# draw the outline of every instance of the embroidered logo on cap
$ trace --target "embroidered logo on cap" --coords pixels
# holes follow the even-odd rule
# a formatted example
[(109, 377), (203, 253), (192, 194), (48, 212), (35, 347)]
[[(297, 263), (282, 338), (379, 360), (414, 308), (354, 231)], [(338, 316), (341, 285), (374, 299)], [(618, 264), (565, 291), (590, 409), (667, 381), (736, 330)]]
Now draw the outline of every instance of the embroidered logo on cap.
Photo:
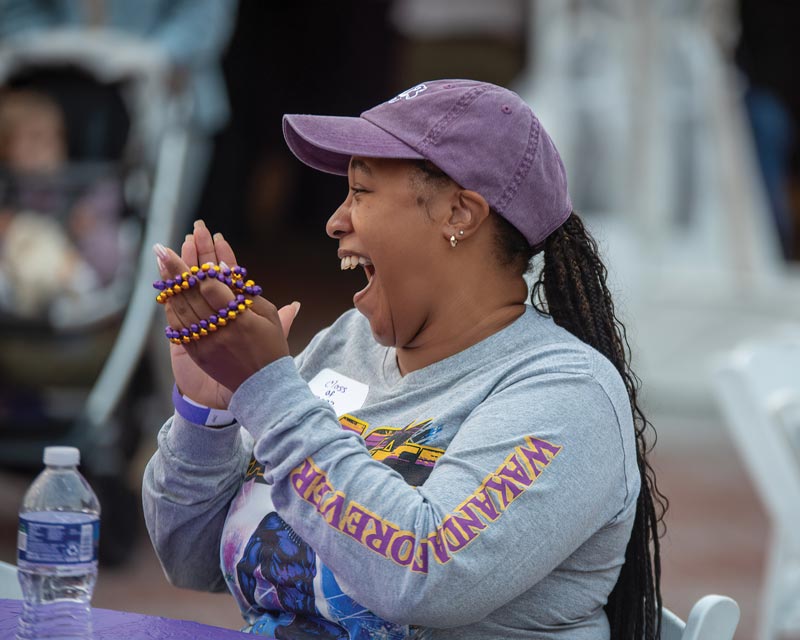
[(402, 99), (407, 100), (413, 99), (426, 90), (427, 86), (424, 84), (420, 84), (413, 87), (402, 92), (387, 102), (390, 104), (394, 103)]

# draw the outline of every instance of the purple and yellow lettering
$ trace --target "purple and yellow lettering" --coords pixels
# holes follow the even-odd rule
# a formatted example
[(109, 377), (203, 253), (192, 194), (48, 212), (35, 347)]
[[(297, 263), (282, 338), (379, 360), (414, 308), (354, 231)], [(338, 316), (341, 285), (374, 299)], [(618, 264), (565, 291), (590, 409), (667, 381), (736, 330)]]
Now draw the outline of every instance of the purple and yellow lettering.
[(340, 492), (336, 492), (329, 497), (318, 506), (318, 511), (323, 517), (327, 523), (333, 527), (339, 529), (342, 512), (345, 500), (344, 495)]
[(449, 551), (453, 553), (458, 551), (471, 541), (474, 535), (465, 534), (460, 528), (454, 520), (452, 515), (448, 515), (445, 519), (443, 524), (441, 530)]
[(441, 564), (443, 564), (450, 560), (450, 557), (444, 537), (440, 528), (430, 534), (427, 539), (433, 549), (436, 560)]
[(352, 537), (359, 542), (363, 544), (363, 538), (365, 529), (367, 524), (372, 518), (371, 514), (365, 511), (357, 503), (350, 503), (345, 513), (341, 526), (341, 530), (346, 534)]
[(302, 464), (297, 467), (290, 473), (291, 483), (297, 493), (302, 497), (307, 500), (310, 493), (317, 484), (325, 479), (324, 475), (313, 463), (310, 459), (306, 459)]
[(519, 486), (518, 484), (509, 479), (499, 475), (491, 474), (485, 479), (484, 483), (485, 487), (496, 492), (500, 499), (500, 510), (505, 511), (510, 503), (524, 491), (524, 487)]
[(423, 538), (415, 548), (414, 556), (414, 560), (411, 567), (412, 571), (423, 573), (428, 573), (428, 547), (429, 541), (427, 538)]
[(313, 505), (318, 508), (321, 503), (328, 497), (326, 496), (334, 490), (326, 479), (325, 480), (316, 484), (310, 494), (306, 499), (309, 502)]
[(527, 472), (528, 466), (520, 462), (516, 455), (512, 454), (507, 459), (503, 465), (497, 471), (498, 475), (507, 477), (526, 487), (530, 486), (536, 476), (532, 476)]
[(496, 520), (500, 515), (500, 513), (492, 500), (483, 487), (474, 493), (462, 507), (468, 505), (472, 506), (479, 510), (483, 515), (491, 521)]
[(390, 558), (398, 564), (405, 566), (409, 565), (413, 559), (413, 554), (415, 539), (413, 535), (407, 532), (403, 532), (394, 537), (390, 549)]
[(471, 539), (474, 537), (487, 526), (478, 516), (473, 510), (465, 505), (460, 510), (453, 513), (451, 518), (467, 535)]
[[(398, 526), (377, 516), (358, 503), (347, 501), (343, 492), (335, 490), (324, 472), (309, 457), (290, 472), (290, 481), (297, 494), (316, 508), (328, 525), (352, 538), (372, 551), (418, 573), (428, 573), (432, 556), (438, 564), (446, 564), (455, 553), (466, 547), (506, 510), (513, 501), (525, 491), (560, 452), (563, 447), (529, 436), (524, 444), (516, 447), (496, 470), (485, 477), (481, 485), (452, 512), (444, 517), (440, 526), (418, 542), (410, 531), (401, 531)], [(346, 414), (340, 418), (341, 427), (364, 434), (368, 432), (368, 424)], [(392, 427), (380, 427), (368, 433), (365, 442), (375, 439), (382, 441), (399, 430)], [(248, 474), (263, 472), (253, 459), (248, 469)], [(388, 438), (386, 447), (380, 451), (390, 451), (392, 440)], [(414, 423), (407, 428), (418, 426)]]
[(363, 544), (367, 547), (385, 557), (387, 556), (388, 548), (393, 536), (398, 532), (398, 528), (387, 522), (385, 522), (376, 517), (373, 517), (369, 522), (373, 525), (371, 531), (364, 537)]
[(536, 478), (544, 468), (549, 465), (551, 460), (561, 451), (562, 447), (557, 445), (553, 445), (543, 440), (528, 436), (525, 439), (530, 448), (526, 448), (522, 446), (517, 447), (516, 451), (523, 456), (523, 462), (527, 463), (531, 472), (532, 477)]

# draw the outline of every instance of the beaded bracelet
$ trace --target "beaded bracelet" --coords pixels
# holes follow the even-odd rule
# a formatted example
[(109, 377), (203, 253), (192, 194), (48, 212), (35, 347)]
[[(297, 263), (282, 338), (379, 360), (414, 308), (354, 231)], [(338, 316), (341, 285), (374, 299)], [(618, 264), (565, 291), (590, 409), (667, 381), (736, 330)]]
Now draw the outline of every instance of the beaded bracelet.
[(225, 284), (237, 294), (245, 294), (251, 296), (256, 296), (262, 294), (262, 289), (251, 280), (245, 280), (248, 271), (243, 267), (235, 266), (231, 268), (204, 262), (201, 266), (192, 266), (189, 270), (177, 275), (173, 278), (165, 280), (159, 280), (153, 283), (153, 287), (161, 292), (156, 297), (157, 303), (164, 304), (170, 298), (189, 289), (207, 278), (214, 278)]
[(172, 344), (187, 344), (209, 335), (233, 320), (253, 304), (252, 297), (261, 295), (263, 289), (251, 280), (245, 280), (248, 271), (242, 266), (229, 267), (208, 263), (198, 266), (193, 266), (188, 270), (170, 279), (155, 281), (152, 286), (160, 291), (156, 298), (157, 302), (164, 304), (168, 299), (193, 287), (207, 278), (216, 279), (225, 284), (234, 292), (235, 298), (208, 318), (180, 329), (169, 326), (165, 327), (165, 335)]
[(217, 314), (213, 314), (207, 318), (199, 321), (181, 329), (175, 329), (169, 325), (165, 329), (165, 335), (172, 344), (187, 344), (209, 335), (237, 318), (239, 314), (245, 311), (253, 304), (253, 300), (240, 293), (224, 307), (220, 308)]

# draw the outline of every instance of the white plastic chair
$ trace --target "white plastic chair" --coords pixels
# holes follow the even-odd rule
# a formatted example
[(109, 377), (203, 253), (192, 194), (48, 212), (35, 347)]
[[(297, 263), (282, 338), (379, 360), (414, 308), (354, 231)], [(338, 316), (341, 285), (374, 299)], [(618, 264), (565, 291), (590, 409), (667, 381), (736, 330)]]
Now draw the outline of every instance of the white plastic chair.
[(706, 595), (696, 602), (685, 622), (665, 606), (662, 610), (662, 625), (661, 640), (732, 640), (740, 618), (740, 611), (736, 601), (728, 597), (719, 595)]
[(22, 594), (17, 575), (17, 568), (13, 565), (0, 560), (0, 598), (5, 599), (22, 599)]
[(741, 345), (719, 363), (714, 371), (714, 388), (724, 417), (740, 456), (769, 515), (771, 523), (771, 534), (761, 599), (761, 611), (757, 636), (758, 640), (772, 640), (782, 635), (800, 632), (800, 326), (787, 328), (778, 335)]

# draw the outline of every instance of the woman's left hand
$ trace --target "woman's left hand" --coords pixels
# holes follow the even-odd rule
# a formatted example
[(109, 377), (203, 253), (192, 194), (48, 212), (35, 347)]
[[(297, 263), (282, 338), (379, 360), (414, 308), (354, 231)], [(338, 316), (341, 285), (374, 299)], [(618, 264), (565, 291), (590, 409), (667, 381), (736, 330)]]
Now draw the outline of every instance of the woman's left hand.
[[(280, 316), (277, 307), (262, 297), (257, 296), (247, 311), (240, 312), (234, 320), (230, 320), (214, 332), (197, 340), (182, 345), (186, 352), (203, 371), (225, 387), (235, 392), (242, 382), (268, 364), (290, 353), (284, 331), (281, 314), (290, 325), (297, 310), (297, 304), (282, 307)], [(207, 278), (193, 287), (168, 299), (165, 306), (169, 326), (179, 331), (219, 313), (235, 296), (229, 287), (215, 279)], [(189, 266), (173, 251), (167, 248), (165, 257), (161, 257), (159, 267), (162, 278), (167, 279), (189, 270)]]

